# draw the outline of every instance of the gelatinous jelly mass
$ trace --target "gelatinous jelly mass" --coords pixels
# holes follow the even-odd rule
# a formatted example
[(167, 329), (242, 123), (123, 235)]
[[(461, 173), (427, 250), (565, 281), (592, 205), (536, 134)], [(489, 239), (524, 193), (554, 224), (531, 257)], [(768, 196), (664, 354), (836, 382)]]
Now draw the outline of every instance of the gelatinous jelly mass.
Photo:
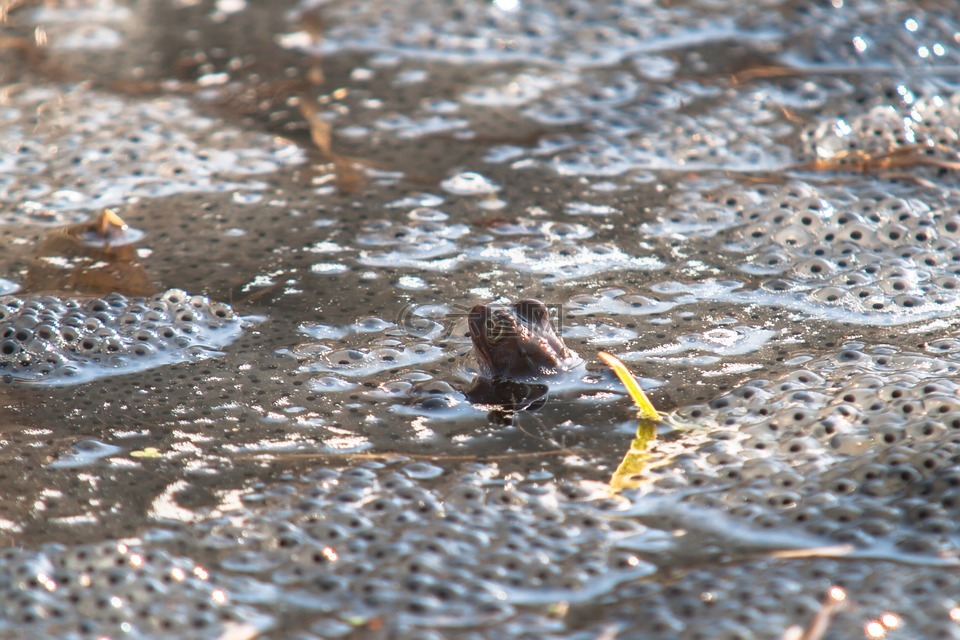
[(0, 296), (0, 375), (4, 380), (48, 384), (76, 384), (103, 377), (131, 373), (178, 362), (202, 360), (217, 354), (217, 350), (238, 338), (244, 322), (228, 305), (214, 302), (203, 296), (192, 296), (181, 290), (171, 290), (150, 298), (128, 298), (119, 294), (89, 299), (59, 298), (51, 296)]

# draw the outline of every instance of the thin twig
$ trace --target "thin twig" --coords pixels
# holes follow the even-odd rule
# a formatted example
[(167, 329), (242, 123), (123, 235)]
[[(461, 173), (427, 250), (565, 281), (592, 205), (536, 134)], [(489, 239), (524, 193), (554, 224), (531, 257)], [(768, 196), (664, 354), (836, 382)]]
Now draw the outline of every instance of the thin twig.
[(455, 462), (495, 461), (534, 458), (561, 455), (569, 455), (573, 452), (568, 449), (559, 449), (540, 452), (526, 452), (509, 454), (487, 455), (470, 454), (465, 455), (421, 454), (391, 452), (377, 453), (360, 452), (356, 453), (325, 453), (253, 454), (246, 454), (235, 456), (235, 460), (284, 461), (309, 460), (322, 460), (326, 459), (337, 460), (393, 460), (404, 459)]

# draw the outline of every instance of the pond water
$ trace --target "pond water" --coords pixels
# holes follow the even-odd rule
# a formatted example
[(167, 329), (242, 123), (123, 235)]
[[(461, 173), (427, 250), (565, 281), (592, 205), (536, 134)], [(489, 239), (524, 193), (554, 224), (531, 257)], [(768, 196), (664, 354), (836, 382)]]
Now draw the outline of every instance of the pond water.
[[(960, 340), (955, 336), (960, 305), (960, 7), (948, 2), (769, 0), (580, 1), (176, 0), (165, 3), (89, 0), (61, 3), (0, 1), (0, 481), (0, 637), (19, 638), (745, 639), (754, 638), (960, 638)], [(477, 373), (466, 322), (474, 303), (532, 298), (546, 302), (565, 341), (587, 364), (544, 384), (520, 412), (465, 397)], [(596, 353), (611, 351), (629, 366), (666, 418), (659, 426), (639, 423), (630, 398)], [(103, 241), (88, 222), (109, 206), (130, 228)]]

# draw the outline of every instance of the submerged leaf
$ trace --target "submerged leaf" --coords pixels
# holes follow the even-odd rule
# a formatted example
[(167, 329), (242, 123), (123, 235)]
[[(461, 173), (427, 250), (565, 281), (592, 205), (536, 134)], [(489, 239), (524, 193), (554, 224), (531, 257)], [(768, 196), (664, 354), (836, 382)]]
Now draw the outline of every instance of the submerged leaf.
[(645, 418), (641, 418), (638, 425), (637, 433), (623, 459), (613, 474), (609, 483), (611, 488), (616, 491), (635, 487), (640, 484), (643, 472), (647, 469), (650, 456), (650, 450), (656, 438), (656, 422)]

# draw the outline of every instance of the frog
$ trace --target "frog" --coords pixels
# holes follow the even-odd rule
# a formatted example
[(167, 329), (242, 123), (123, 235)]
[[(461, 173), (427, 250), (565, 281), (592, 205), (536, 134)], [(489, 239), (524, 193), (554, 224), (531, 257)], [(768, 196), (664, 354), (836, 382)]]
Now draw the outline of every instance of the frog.
[(548, 308), (543, 302), (528, 297), (511, 305), (489, 304), (477, 304), (471, 309), (468, 319), (469, 332), (481, 377), (491, 380), (511, 380), (547, 377), (573, 369), (582, 363), (580, 356), (568, 348), (551, 323)]
[(531, 297), (512, 304), (477, 304), (470, 311), (468, 318), (469, 333), (479, 373), (465, 395), (474, 404), (498, 407), (490, 416), (498, 416), (495, 422), (509, 423), (513, 412), (523, 410), (536, 410), (545, 403), (548, 390), (547, 381), (580, 366), (583, 362), (579, 355), (567, 346), (550, 321), (549, 308), (542, 302)]

